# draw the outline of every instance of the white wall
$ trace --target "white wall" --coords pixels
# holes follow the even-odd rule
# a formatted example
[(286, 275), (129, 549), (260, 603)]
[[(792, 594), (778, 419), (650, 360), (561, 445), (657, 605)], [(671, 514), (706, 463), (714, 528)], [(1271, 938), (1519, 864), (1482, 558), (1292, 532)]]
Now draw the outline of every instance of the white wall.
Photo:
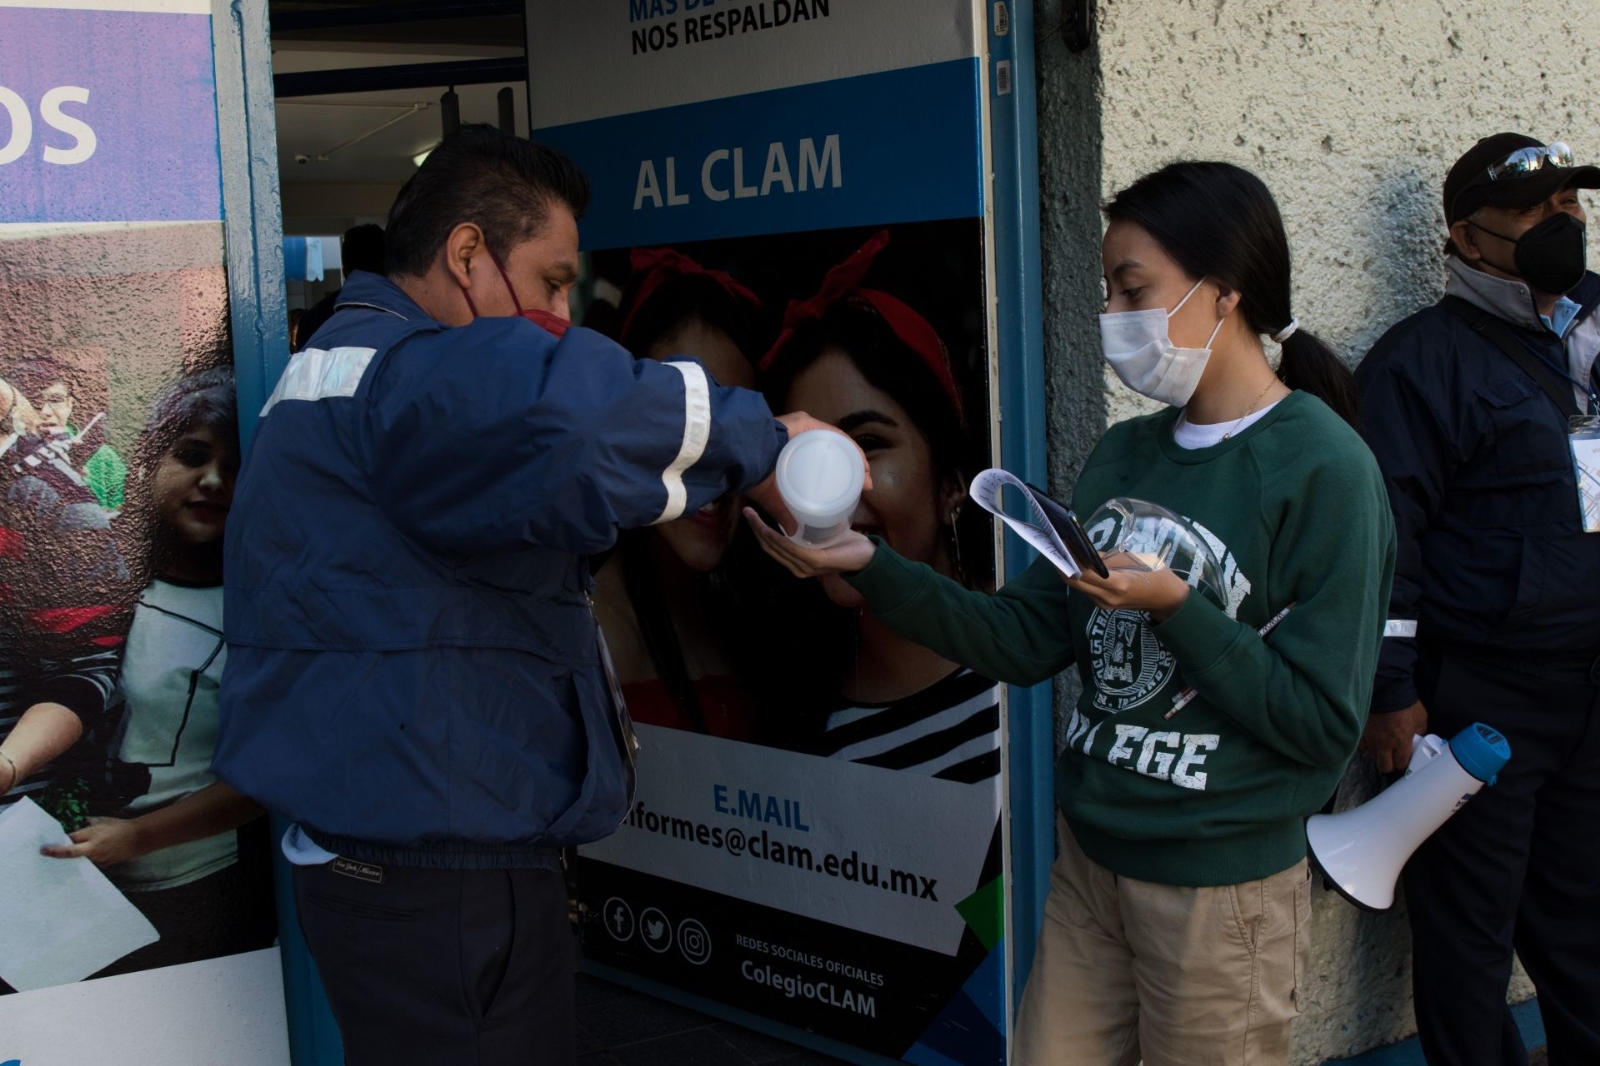
[[(1442, 288), (1440, 186), (1450, 163), (1482, 135), (1509, 130), (1568, 142), (1588, 160), (1600, 160), (1600, 5), (1539, 0), (1509, 6), (1484, 0), (1212, 0), (1199, 2), (1098, 0), (1099, 106), (1104, 148), (1099, 195), (1104, 199), (1150, 169), (1177, 158), (1219, 158), (1254, 169), (1273, 190), (1285, 217), (1296, 267), (1295, 313), (1305, 325), (1355, 360), (1389, 325), (1437, 298)], [(1134, 412), (1112, 396), (1112, 418)], [(1600, 241), (1590, 243), (1591, 263), (1600, 266)]]
[[(1103, 422), (1150, 410), (1100, 367), (1094, 314), (1100, 307), (1096, 206), (1143, 173), (1179, 158), (1223, 159), (1254, 169), (1273, 190), (1285, 217), (1296, 269), (1294, 314), (1354, 362), (1391, 323), (1437, 299), (1442, 289), (1440, 186), (1450, 163), (1480, 136), (1507, 130), (1567, 141), (1587, 160), (1600, 162), (1600, 4), (1533, 0), (1516, 5), (1470, 0), (1096, 0), (1096, 40), (1089, 53), (1070, 56), (1053, 30), (1061, 21), (1060, 0), (1044, 0), (1037, 6), (1042, 198), (1053, 483), (1069, 485)], [(1318, 896), (1315, 982), (1296, 1038), (1295, 1063), (1313, 1063), (1400, 1038), (1414, 1030), (1409, 1001), (1409, 945), (1399, 916), (1362, 916), (1332, 895)], [(1370, 787), (1357, 766), (1346, 791)], [(1591, 267), (1600, 267), (1599, 240), (1590, 243)], [(1519, 978), (1513, 996), (1530, 991)]]

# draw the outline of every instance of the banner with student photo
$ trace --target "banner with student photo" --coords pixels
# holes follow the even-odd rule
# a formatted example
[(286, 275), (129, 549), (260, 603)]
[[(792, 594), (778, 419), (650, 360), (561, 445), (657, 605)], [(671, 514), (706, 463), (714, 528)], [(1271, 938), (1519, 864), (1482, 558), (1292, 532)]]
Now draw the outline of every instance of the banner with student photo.
[[(908, 557), (979, 590), (995, 585), (994, 524), (964, 497), (967, 478), (993, 463), (993, 369), (985, 212), (983, 8), (970, 3), (769, 0), (765, 3), (614, 0), (585, 8), (534, 0), (527, 6), (530, 42), (561, 41), (532, 72), (533, 137), (567, 151), (591, 177), (594, 197), (580, 228), (593, 292), (581, 324), (607, 332), (639, 358), (697, 357), (719, 383), (763, 390), (775, 412), (803, 411), (846, 430), (870, 457), (874, 482), (852, 520)], [(615, 836), (583, 848), (574, 873), (585, 958), (602, 973), (620, 971), (872, 1054), (915, 1063), (1004, 1063), (1008, 1028), (1002, 687), (893, 635), (842, 579), (798, 582), (758, 551), (735, 498), (649, 530), (627, 531), (597, 569), (596, 609), (642, 742), (637, 803)]]
[(76, 1062), (114, 1047), (131, 1062), (279, 1064), (287, 1058), (266, 830), (259, 811), (209, 773), (223, 667), (221, 544), (240, 456), (232, 370), (210, 5), (186, 0), (18, 6), (0, 1), (0, 501), (0, 1061)]

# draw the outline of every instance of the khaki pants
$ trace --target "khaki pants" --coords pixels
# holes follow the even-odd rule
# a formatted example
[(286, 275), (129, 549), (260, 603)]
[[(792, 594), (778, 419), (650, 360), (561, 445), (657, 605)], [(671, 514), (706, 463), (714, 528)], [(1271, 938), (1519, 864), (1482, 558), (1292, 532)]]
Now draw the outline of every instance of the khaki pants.
[(1132, 1066), (1142, 1059), (1146, 1066), (1266, 1066), (1287, 1061), (1291, 1023), (1300, 1011), (1310, 952), (1310, 875), (1305, 861), (1266, 879), (1233, 886), (1195, 888), (1157, 884), (1119, 877), (1088, 859), (1058, 817), (1061, 856), (1053, 868), (1038, 949), (1019, 1014), (1014, 1062), (1020, 1066)]

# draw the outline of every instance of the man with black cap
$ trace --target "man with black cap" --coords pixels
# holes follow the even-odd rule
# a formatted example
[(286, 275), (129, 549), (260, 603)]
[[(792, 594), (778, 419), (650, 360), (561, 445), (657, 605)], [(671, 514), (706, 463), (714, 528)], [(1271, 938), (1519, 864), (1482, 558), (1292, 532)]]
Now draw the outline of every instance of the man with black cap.
[(1453, 165), (1444, 184), (1447, 280), (1443, 300), (1391, 328), (1356, 372), (1365, 436), (1385, 474), (1399, 538), (1390, 616), (1364, 746), (1384, 773), (1405, 769), (1414, 734), (1452, 735), (1477, 720), (1504, 731), (1513, 754), (1495, 786), (1482, 791), (1415, 852), (1404, 874), (1415, 951), (1414, 1006), (1424, 1051), (1432, 1066), (1526, 1064), (1525, 1046), (1505, 1001), (1515, 950), (1536, 986), (1552, 1065), (1600, 1062), (1600, 627), (1600, 532), (1585, 532), (1578, 501), (1580, 470), (1570, 443), (1571, 419), (1599, 414), (1600, 276), (1586, 270), (1585, 217), (1578, 190), (1600, 188), (1600, 168), (1576, 165), (1570, 147), (1507, 133), (1482, 139)]

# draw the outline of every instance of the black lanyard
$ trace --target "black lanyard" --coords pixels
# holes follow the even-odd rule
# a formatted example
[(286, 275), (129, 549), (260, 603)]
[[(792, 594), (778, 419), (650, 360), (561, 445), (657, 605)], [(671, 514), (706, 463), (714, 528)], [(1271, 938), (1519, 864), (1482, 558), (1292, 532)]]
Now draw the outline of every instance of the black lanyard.
[(1444, 305), (1467, 322), (1471, 329), (1485, 337), (1521, 368), (1545, 393), (1565, 420), (1580, 414), (1571, 389), (1564, 383), (1573, 381), (1565, 371), (1559, 371), (1559, 380), (1553, 380), (1548, 372), (1552, 370), (1549, 360), (1533, 349), (1519, 333), (1496, 316), (1459, 297), (1447, 295), (1443, 300)]
[[(1545, 366), (1576, 388), (1587, 394), (1589, 403), (1589, 414), (1600, 413), (1600, 398), (1592, 381), (1587, 383), (1573, 377), (1544, 350), (1531, 341), (1519, 331), (1513, 334), (1524, 347)], [(1563, 351), (1566, 342), (1563, 338)]]

